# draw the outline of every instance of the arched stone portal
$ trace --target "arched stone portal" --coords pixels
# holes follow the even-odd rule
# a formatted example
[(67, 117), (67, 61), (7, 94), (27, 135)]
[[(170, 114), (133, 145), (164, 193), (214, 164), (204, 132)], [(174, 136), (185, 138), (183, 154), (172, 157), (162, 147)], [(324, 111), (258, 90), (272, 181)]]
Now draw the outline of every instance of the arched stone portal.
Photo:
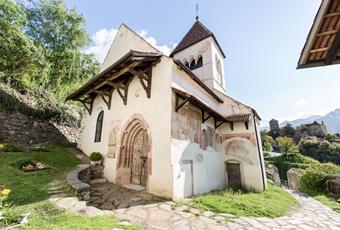
[(127, 123), (126, 127), (123, 132), (121, 140), (121, 144), (119, 156), (117, 164), (117, 183), (124, 184), (128, 184), (130, 183), (145, 186), (147, 185), (148, 177), (151, 173), (151, 139), (148, 127), (146, 123), (142, 118), (141, 115), (134, 115)]

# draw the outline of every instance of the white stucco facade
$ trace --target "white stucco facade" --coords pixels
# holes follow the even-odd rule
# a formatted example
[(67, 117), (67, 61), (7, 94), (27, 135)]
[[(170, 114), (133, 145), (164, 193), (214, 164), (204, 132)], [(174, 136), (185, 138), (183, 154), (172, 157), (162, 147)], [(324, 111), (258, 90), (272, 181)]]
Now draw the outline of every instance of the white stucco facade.
[[(110, 109), (99, 94), (94, 98), (91, 116), (88, 111), (84, 111), (81, 126), (81, 134), (78, 146), (85, 154), (89, 155), (93, 152), (100, 152), (104, 157), (104, 177), (114, 183), (122, 183), (129, 172), (133, 173), (133, 166), (128, 166), (125, 171), (121, 171), (122, 153), (125, 149), (131, 147), (133, 153), (143, 148), (147, 153), (147, 158), (143, 166), (148, 168), (147, 175), (146, 190), (151, 193), (170, 198), (182, 198), (223, 188), (229, 184), (226, 168), (227, 163), (236, 163), (240, 168), (240, 178), (243, 187), (257, 191), (262, 191), (266, 186), (263, 157), (260, 136), (256, 127), (258, 119), (252, 109), (234, 100), (226, 95), (224, 75), (219, 83), (215, 62), (216, 56), (221, 59), (222, 73), (224, 73), (223, 60), (221, 52), (216, 45), (214, 39), (209, 37), (178, 53), (172, 58), (162, 55), (159, 62), (152, 66), (152, 74), (151, 95), (149, 99), (137, 76), (134, 76), (129, 86), (126, 105), (117, 91), (113, 91)], [(101, 72), (109, 67), (131, 50), (146, 52), (159, 52), (126, 26), (122, 24), (103, 64)], [(202, 123), (202, 109), (188, 102), (176, 112), (176, 94), (174, 90), (179, 90), (191, 95), (213, 111), (226, 117), (239, 114), (248, 114), (250, 119), (246, 122), (233, 122), (233, 127), (228, 123), (224, 123), (216, 129), (214, 116)], [(213, 91), (209, 92), (194, 80), (174, 62), (174, 59), (183, 60), (194, 58), (201, 54), (203, 58), (203, 67), (193, 70), (200, 80)], [(131, 140), (127, 146), (123, 140), (129, 131), (127, 127), (137, 120), (141, 127), (135, 132), (145, 131), (147, 143), (135, 151), (136, 140)], [(104, 114), (100, 142), (94, 142), (98, 115), (102, 110)], [(212, 93), (221, 98), (223, 103), (216, 100)]]

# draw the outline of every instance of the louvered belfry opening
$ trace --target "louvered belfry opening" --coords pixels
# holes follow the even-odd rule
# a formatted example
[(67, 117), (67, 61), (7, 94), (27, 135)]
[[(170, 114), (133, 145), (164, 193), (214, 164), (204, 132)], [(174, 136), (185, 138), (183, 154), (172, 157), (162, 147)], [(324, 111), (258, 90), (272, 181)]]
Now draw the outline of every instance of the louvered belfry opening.
[(95, 142), (101, 142), (102, 129), (103, 125), (104, 112), (102, 110), (98, 115), (96, 124), (95, 137)]

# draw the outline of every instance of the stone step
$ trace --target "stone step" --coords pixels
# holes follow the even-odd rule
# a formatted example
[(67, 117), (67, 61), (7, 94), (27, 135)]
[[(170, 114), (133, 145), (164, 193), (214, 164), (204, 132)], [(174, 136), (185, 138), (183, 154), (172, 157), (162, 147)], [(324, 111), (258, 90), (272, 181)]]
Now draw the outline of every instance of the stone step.
[(97, 178), (90, 181), (91, 186), (92, 185), (95, 184), (100, 184), (108, 182), (107, 181), (107, 179), (103, 178)]

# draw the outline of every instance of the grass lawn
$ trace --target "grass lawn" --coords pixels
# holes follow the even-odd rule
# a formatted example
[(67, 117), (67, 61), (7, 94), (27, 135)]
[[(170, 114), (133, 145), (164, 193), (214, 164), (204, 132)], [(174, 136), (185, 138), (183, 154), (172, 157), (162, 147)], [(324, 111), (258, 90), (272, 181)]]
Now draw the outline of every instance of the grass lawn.
[[(15, 153), (6, 153), (0, 152), (0, 185), (8, 186), (12, 190), (7, 200), (12, 204), (15, 205), (15, 209), (23, 213), (30, 212), (29, 224), (23, 226), (23, 229), (110, 229), (117, 227), (128, 229), (140, 229), (136, 226), (120, 226), (115, 218), (109, 217), (101, 217), (91, 218), (56, 209), (48, 200), (49, 196), (49, 188), (55, 184), (65, 184), (67, 173), (80, 163), (79, 159), (62, 147), (55, 146), (51, 146), (49, 152)], [(51, 167), (50, 169), (27, 173), (20, 170), (13, 165), (20, 160), (34, 160), (39, 161)]]
[(286, 214), (297, 202), (294, 197), (281, 188), (268, 183), (268, 187), (267, 190), (261, 193), (245, 192), (236, 192), (229, 190), (225, 190), (204, 195), (195, 196), (189, 205), (202, 211), (211, 211), (217, 213), (229, 213), (238, 216), (248, 216), (259, 217), (263, 216), (272, 217), (277, 217)]

